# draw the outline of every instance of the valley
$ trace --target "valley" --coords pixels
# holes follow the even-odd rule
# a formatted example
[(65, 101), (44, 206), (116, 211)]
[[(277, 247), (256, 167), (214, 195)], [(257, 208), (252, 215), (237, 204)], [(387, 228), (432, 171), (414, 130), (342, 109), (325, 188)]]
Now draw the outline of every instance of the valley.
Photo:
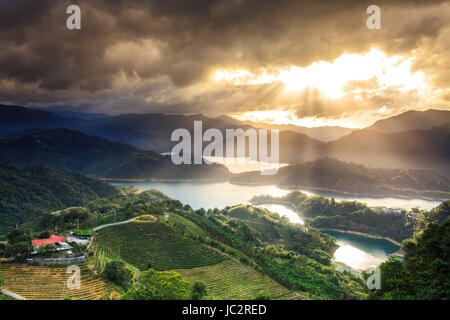
[[(281, 163), (275, 176), (260, 175), (261, 162), (246, 163), (243, 170), (208, 156), (216, 164), (174, 165), (168, 155), (77, 131), (85, 121), (97, 121), (111, 130), (129, 137), (150, 124), (162, 130), (166, 115), (127, 115), (116, 117), (97, 115), (74, 120), (46, 112), (29, 115), (27, 110), (7, 108), (8, 112), (29, 118), (18, 123), (32, 127), (33, 117), (46, 118), (51, 128), (33, 128), (0, 136), (0, 189), (3, 195), (0, 205), (0, 260), (0, 273), (4, 279), (3, 289), (27, 299), (177, 299), (196, 296), (195, 288), (202, 288), (204, 299), (364, 299), (376, 297), (367, 288), (365, 281), (373, 268), (397, 263), (393, 256), (402, 256), (407, 265), (414, 246), (419, 245), (423, 234), (437, 223), (442, 229), (448, 218), (448, 199), (450, 192), (450, 179), (441, 169), (372, 167), (325, 156), (294, 164)], [(33, 239), (46, 239), (56, 234), (81, 242), (70, 242), (70, 257), (81, 256), (81, 290), (69, 293), (65, 284), (68, 278), (60, 265), (38, 266), (40, 259), (57, 259), (61, 254), (31, 246)], [(318, 142), (307, 136), (300, 137), (309, 147), (324, 150), (331, 144), (342, 144), (353, 135), (407, 134), (386, 129), (386, 125), (377, 125), (376, 133), (353, 131), (334, 141)], [(224, 117), (216, 119), (196, 115), (170, 117), (174, 126), (199, 118), (224, 129), (235, 121)], [(280, 137), (281, 144), (298, 143), (299, 133), (282, 130)], [(428, 130), (444, 133), (447, 128), (428, 128), (424, 125), (409, 129), (422, 131), (421, 136), (428, 136)], [(141, 291), (149, 280), (156, 291)], [(165, 291), (168, 280), (178, 291)], [(123, 123), (137, 123), (133, 128), (124, 129)], [(429, 120), (428, 127), (440, 123)], [(44, 279), (54, 279), (49, 287)], [(99, 126), (94, 134), (102, 133)]]
[[(374, 311), (395, 317), (409, 317), (406, 312), (424, 308), (420, 300), (450, 300), (450, 1), (391, 0), (369, 5), (363, 1), (169, 0), (88, 0), (64, 1), (0, 0), (0, 315), (4, 318), (11, 314), (23, 317), (76, 315), (91, 318), (117, 317), (119, 312), (171, 319), (282, 319), (284, 311), (296, 316), (317, 315), (334, 319), (343, 307), (343, 317), (361, 317)], [(93, 301), (89, 310), (76, 307), (82, 300)], [(381, 303), (377, 300), (401, 300), (402, 304)], [(54, 306), (65, 308), (61, 314)]]

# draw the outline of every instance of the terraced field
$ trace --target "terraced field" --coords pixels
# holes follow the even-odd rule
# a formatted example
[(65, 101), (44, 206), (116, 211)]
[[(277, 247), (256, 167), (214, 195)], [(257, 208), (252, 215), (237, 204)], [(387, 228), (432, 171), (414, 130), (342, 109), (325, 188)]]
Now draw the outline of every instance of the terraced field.
[(193, 234), (205, 237), (209, 236), (208, 235), (204, 230), (197, 225), (191, 221), (175, 213), (171, 213), (169, 218), (168, 220), (169, 224), (176, 224), (184, 226), (185, 229)]
[(71, 275), (66, 273), (66, 267), (31, 266), (15, 264), (0, 264), (0, 270), (3, 275), (5, 282), (4, 289), (21, 296), (27, 300), (61, 300), (69, 297), (74, 300), (97, 300), (102, 298), (106, 295), (107, 289), (105, 284), (101, 278), (93, 274), (84, 263), (79, 265), (81, 272), (81, 284), (80, 289), (69, 290), (66, 285), (67, 277)]
[(127, 224), (109, 227), (99, 230), (94, 245), (106, 252), (112, 252), (125, 261), (133, 265), (142, 271), (148, 269), (149, 265), (153, 268), (161, 271), (173, 269), (189, 269), (204, 266), (211, 266), (221, 262), (228, 258), (218, 253), (181, 236), (168, 226), (159, 222), (142, 222), (134, 221)]
[(262, 290), (270, 294), (272, 299), (283, 300), (301, 299), (302, 297), (282, 286), (268, 277), (260, 273), (249, 267), (230, 259), (219, 264), (212, 266), (189, 269), (183, 269), (175, 270), (183, 275), (183, 278), (191, 283), (197, 280), (205, 283), (208, 295), (217, 297), (223, 299), (229, 299), (233, 300), (242, 299), (247, 299), (255, 297), (258, 292)]

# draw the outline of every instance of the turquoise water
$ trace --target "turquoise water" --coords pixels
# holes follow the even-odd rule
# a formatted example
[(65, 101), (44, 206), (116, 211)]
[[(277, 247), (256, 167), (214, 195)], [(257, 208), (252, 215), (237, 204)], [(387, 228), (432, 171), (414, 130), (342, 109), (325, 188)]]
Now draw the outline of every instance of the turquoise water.
[(334, 262), (339, 265), (342, 270), (351, 270), (359, 272), (370, 268), (374, 268), (383, 262), (386, 261), (389, 256), (399, 250), (400, 247), (386, 240), (373, 238), (357, 235), (334, 231), (322, 230), (336, 239), (339, 246), (334, 255)]

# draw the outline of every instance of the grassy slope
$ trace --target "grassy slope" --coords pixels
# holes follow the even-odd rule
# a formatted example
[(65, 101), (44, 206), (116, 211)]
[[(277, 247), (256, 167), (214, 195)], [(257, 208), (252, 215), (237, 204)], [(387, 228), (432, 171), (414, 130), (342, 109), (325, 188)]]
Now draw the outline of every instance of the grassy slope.
[(105, 228), (100, 230), (96, 238), (96, 246), (104, 250), (108, 250), (118, 255), (124, 260), (142, 270), (146, 270), (150, 264), (157, 270), (166, 270), (184, 268), (193, 268), (203, 266), (213, 265), (223, 261), (227, 258), (220, 254), (181, 236), (164, 223), (158, 222), (132, 222), (127, 224)]

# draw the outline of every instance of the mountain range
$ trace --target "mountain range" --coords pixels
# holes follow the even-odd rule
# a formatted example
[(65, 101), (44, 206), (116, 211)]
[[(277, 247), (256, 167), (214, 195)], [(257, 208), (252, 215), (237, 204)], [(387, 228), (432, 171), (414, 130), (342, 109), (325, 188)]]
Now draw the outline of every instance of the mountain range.
[[(448, 146), (450, 142), (450, 111), (430, 109), (426, 111), (409, 111), (391, 118), (380, 120), (368, 128), (358, 130), (326, 127), (313, 128), (323, 140), (314, 139), (311, 130), (305, 132), (303, 127), (289, 126), (280, 126), (280, 162), (292, 164), (320, 159), (327, 156), (341, 160), (365, 164), (370, 166), (408, 168), (430, 168), (438, 171), (445, 175), (450, 175), (450, 155)], [(192, 132), (194, 121), (202, 121), (203, 129), (216, 128), (223, 132), (228, 128), (238, 128), (247, 129), (271, 126), (257, 123), (250, 123), (236, 120), (227, 116), (212, 118), (201, 115), (129, 114), (114, 116), (96, 114), (92, 117), (79, 115), (72, 110), (63, 118), (64, 112), (58, 109), (57, 113), (21, 107), (0, 105), (0, 134), (15, 133), (32, 128), (67, 128), (116, 142), (128, 144), (140, 149), (160, 153), (170, 152), (176, 142), (170, 141), (170, 136), (174, 129), (185, 128)], [(330, 137), (334, 134), (336, 139)]]
[(63, 128), (58, 129), (32, 129), (19, 133), (0, 136), (0, 163), (25, 166), (36, 165), (45, 165), (60, 169), (67, 169), (93, 177), (112, 180), (116, 179), (125, 180), (190, 180), (229, 181), (241, 184), (277, 184), (284, 187), (303, 187), (374, 196), (397, 196), (445, 199), (450, 198), (450, 179), (430, 169), (393, 169), (371, 168), (330, 158), (323, 158), (309, 162), (286, 166), (279, 169), (278, 174), (267, 176), (261, 175), (259, 171), (250, 172), (234, 175), (222, 164), (206, 164), (196, 165), (192, 164), (174, 165), (169, 157), (152, 151), (145, 151), (126, 144), (112, 142), (102, 138)]
[(205, 164), (199, 165), (174, 165), (169, 156), (164, 156), (152, 151), (144, 151), (132, 146), (107, 140), (96, 136), (90, 136), (80, 132), (64, 128), (56, 129), (32, 129), (18, 133), (0, 136), (0, 162), (17, 165), (29, 165), (44, 164), (52, 167), (72, 170), (90, 176), (111, 179), (191, 179), (214, 180), (227, 180), (231, 174), (223, 165), (215, 164), (209, 165)]
[(317, 160), (280, 168), (277, 174), (272, 176), (263, 176), (257, 171), (241, 173), (232, 177), (229, 182), (241, 184), (268, 185), (276, 184), (281, 187), (294, 188), (306, 188), (338, 192), (364, 196), (392, 196), (419, 197), (443, 200), (450, 198), (450, 179), (430, 169), (395, 169), (373, 168), (358, 164), (345, 162), (330, 158), (324, 158)]
[(425, 111), (419, 111), (411, 110), (395, 116), (380, 120), (379, 120), (372, 125), (367, 129), (383, 133), (396, 133), (404, 131), (419, 130), (417, 129), (425, 130), (444, 125), (445, 124), (450, 123), (450, 112), (446, 110), (436, 110), (430, 109)]

